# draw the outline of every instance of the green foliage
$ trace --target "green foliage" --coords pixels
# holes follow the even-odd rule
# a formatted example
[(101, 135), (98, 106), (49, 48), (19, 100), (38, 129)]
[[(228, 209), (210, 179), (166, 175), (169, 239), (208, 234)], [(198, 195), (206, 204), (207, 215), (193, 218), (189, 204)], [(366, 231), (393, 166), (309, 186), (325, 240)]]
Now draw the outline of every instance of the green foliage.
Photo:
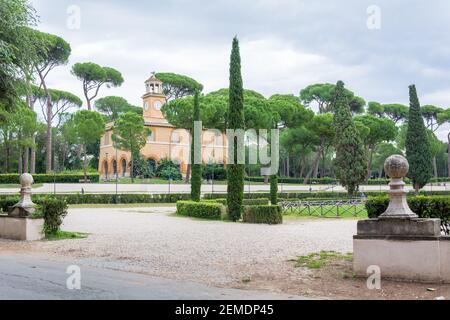
[[(202, 173), (202, 163), (196, 163), (196, 158), (197, 160), (201, 159), (202, 151), (202, 142), (201, 133), (196, 133), (198, 134), (193, 134), (193, 140), (191, 144), (191, 166), (192, 170), (191, 183), (191, 201), (199, 202), (201, 197)], [(193, 118), (194, 122), (196, 121), (200, 121), (200, 113), (199, 94), (196, 90), (194, 98), (194, 109)], [(199, 147), (195, 148), (196, 144)], [(194, 141), (200, 139), (200, 141)], [(194, 123), (192, 126), (194, 127)]]
[(269, 225), (282, 224), (283, 222), (283, 218), (281, 206), (277, 205), (262, 205), (258, 206), (244, 206), (243, 221), (244, 223), (263, 224), (271, 224)]
[(0, 2), (0, 98), (0, 108), (9, 109), (11, 102), (19, 97), (17, 91), (18, 85), (21, 81), (21, 75), (24, 70), (28, 69), (30, 65), (37, 60), (35, 48), (31, 41), (28, 26), (33, 25), (36, 21), (35, 12), (26, 0), (4, 0)]
[(271, 195), (270, 200), (272, 205), (277, 205), (278, 203), (278, 177), (277, 175), (274, 175), (270, 176), (270, 193)]
[[(421, 218), (432, 218), (441, 219), (441, 225), (442, 231), (449, 235), (450, 235), (450, 196), (418, 196), (416, 197), (408, 197), (407, 201), (412, 211), (417, 214)], [(365, 205), (368, 212), (369, 218), (377, 218), (387, 210), (389, 203), (389, 197), (385, 196), (381, 196), (377, 197), (370, 197)]]
[(106, 96), (108, 97), (101, 98), (95, 101), (95, 108), (100, 112), (106, 115), (110, 121), (116, 121), (119, 117), (121, 115), (128, 112), (133, 112), (138, 114), (142, 116), (143, 112), (142, 108), (131, 105), (127, 100), (121, 97), (113, 96)]
[(181, 176), (179, 165), (176, 164), (172, 161), (168, 159), (162, 159), (159, 164), (156, 171), (156, 177), (158, 177), (162, 179), (167, 180), (171, 179), (175, 181), (179, 181), (182, 180), (182, 174)]
[(417, 192), (426, 185), (433, 175), (431, 147), (427, 135), (426, 130), (422, 116), (420, 105), (415, 86), (413, 84), (410, 88), (410, 109), (406, 142), (406, 154), (410, 167), (408, 176), (411, 178), (414, 188)]
[(181, 201), (177, 201), (177, 215), (192, 217), (196, 218), (216, 220), (220, 220), (225, 212), (224, 206), (220, 203), (208, 202)]
[[(121, 115), (115, 123), (112, 137), (114, 144), (117, 149), (130, 152), (135, 155), (139, 154), (140, 150), (146, 145), (147, 139), (151, 132), (145, 125), (143, 117), (135, 113), (131, 112), (126, 113)], [(131, 162), (132, 179), (134, 183), (134, 157), (133, 155)]]
[(272, 110), (278, 114), (278, 119), (281, 123), (283, 127), (293, 128), (299, 127), (306, 123), (313, 118), (314, 114), (312, 110), (305, 108), (301, 103), (299, 98), (292, 95), (278, 95), (273, 96), (268, 100)]
[(408, 115), (409, 111), (408, 107), (400, 104), (385, 104), (384, 106), (383, 104), (384, 115), (388, 117), (390, 119), (396, 124), (400, 122), (400, 121), (404, 121), (408, 119)]
[(336, 175), (342, 186), (346, 187), (349, 195), (353, 195), (358, 188), (359, 184), (365, 180), (367, 172), (367, 156), (365, 152), (360, 138), (351, 114), (347, 99), (344, 93), (344, 82), (338, 81), (336, 88), (335, 104), (333, 108), (335, 113), (334, 118), (334, 130), (336, 130), (335, 142), (336, 156), (334, 164)]
[(177, 74), (171, 73), (156, 73), (155, 76), (163, 82), (163, 90), (165, 97), (166, 95), (167, 100), (178, 99), (188, 96), (193, 96), (197, 90), (200, 92), (203, 90), (203, 86), (195, 80), (191, 78), (184, 75)]
[(102, 116), (98, 113), (93, 111), (87, 110), (83, 110), (76, 112), (73, 116), (74, 131), (79, 142), (81, 144), (84, 146), (84, 173), (87, 180), (87, 150), (86, 146), (89, 144), (93, 144), (98, 141), (99, 141), (104, 132), (105, 124)]
[[(229, 99), (228, 122), (228, 127), (233, 130), (244, 129), (245, 125), (244, 110), (244, 103), (243, 84), (241, 72), (241, 62), (238, 39), (234, 37), (230, 66), (230, 80)], [(238, 142), (236, 137), (235, 141), (229, 142), (230, 151), (234, 150), (234, 159), (229, 159), (230, 161), (227, 167), (228, 187), (228, 194), (227, 198), (228, 206), (228, 214), (230, 219), (235, 222), (241, 218), (242, 210), (242, 203), (244, 191), (244, 182), (245, 166), (242, 164), (238, 164)]]
[(224, 165), (222, 164), (208, 164), (203, 166), (203, 171), (202, 169), (203, 177), (204, 179), (209, 180), (213, 180), (211, 179), (218, 180), (226, 180), (227, 176), (227, 172)]
[(39, 208), (38, 210), (42, 212), (44, 219), (44, 232), (46, 236), (49, 236), (57, 234), (64, 219), (68, 212), (68, 205), (65, 199), (60, 199), (52, 197), (46, 197), (40, 201)]
[(98, 94), (100, 89), (103, 85), (107, 85), (109, 87), (118, 87), (123, 84), (124, 80), (120, 72), (112, 68), (108, 67), (102, 67), (97, 64), (90, 62), (85, 63), (76, 63), (72, 68), (72, 74), (78, 78), (83, 84), (83, 89), (86, 100), (88, 105), (88, 109), (91, 110), (91, 101), (96, 98)]
[[(317, 103), (319, 107), (319, 113), (324, 113), (333, 112), (333, 105), (335, 97), (336, 86), (333, 84), (316, 84), (309, 86), (301, 91), (300, 94), (301, 101), (308, 107), (313, 102)], [(350, 108), (352, 113), (364, 113), (364, 108), (365, 102), (362, 98), (355, 96), (353, 92), (344, 88), (342, 93), (345, 97)]]

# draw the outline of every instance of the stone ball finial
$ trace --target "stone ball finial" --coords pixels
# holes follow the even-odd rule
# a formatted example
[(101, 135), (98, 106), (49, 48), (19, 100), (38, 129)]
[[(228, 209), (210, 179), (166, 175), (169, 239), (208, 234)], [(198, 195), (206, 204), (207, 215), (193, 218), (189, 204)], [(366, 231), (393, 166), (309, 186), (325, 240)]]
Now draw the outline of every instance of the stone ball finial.
[(27, 173), (20, 175), (20, 183), (23, 189), (24, 188), (31, 187), (31, 186), (34, 182), (34, 180), (31, 174)]
[(394, 155), (386, 159), (384, 167), (386, 173), (390, 178), (397, 179), (405, 178), (409, 171), (409, 164), (406, 158), (400, 155)]

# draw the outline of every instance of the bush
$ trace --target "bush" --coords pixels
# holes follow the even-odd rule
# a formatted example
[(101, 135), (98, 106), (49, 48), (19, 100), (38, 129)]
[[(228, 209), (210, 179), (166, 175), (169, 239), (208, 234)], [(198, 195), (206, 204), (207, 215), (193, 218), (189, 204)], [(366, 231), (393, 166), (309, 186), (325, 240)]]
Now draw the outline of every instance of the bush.
[[(33, 177), (35, 183), (79, 183), (80, 180), (84, 180), (84, 175), (80, 173), (64, 173), (62, 174), (34, 174)], [(0, 174), (0, 184), (19, 184), (19, 180), (20, 174)], [(96, 173), (88, 173), (88, 179), (94, 183), (99, 182), (99, 175)]]
[(272, 224), (270, 225), (278, 224), (283, 224), (283, 219), (281, 206), (277, 205), (262, 205), (258, 206), (244, 206), (243, 220), (245, 223), (264, 224)]
[(164, 180), (168, 180), (172, 179), (174, 181), (178, 181), (182, 180), (182, 176), (179, 170), (175, 168), (171, 167), (168, 167), (158, 172), (158, 177)]
[(38, 209), (42, 214), (44, 219), (44, 232), (46, 236), (49, 236), (57, 234), (64, 219), (67, 214), (68, 207), (67, 202), (63, 199), (59, 199), (51, 197), (47, 197), (40, 202)]
[[(421, 218), (432, 218), (441, 219), (441, 227), (443, 232), (448, 235), (450, 234), (450, 197), (436, 196), (419, 196), (415, 197), (408, 197), (408, 203), (412, 211), (416, 213)], [(369, 218), (377, 218), (387, 210), (389, 203), (389, 197), (385, 196), (381, 196), (377, 197), (373, 197), (369, 198), (366, 204), (366, 208), (368, 212)]]
[(224, 165), (218, 164), (207, 164), (209, 165), (204, 165), (203, 170), (203, 178), (207, 180), (213, 180), (211, 179), (218, 180), (226, 180), (227, 176), (227, 173)]
[(219, 220), (221, 219), (223, 214), (225, 213), (225, 209), (223, 205), (219, 203), (209, 202), (204, 202), (182, 201), (177, 201), (177, 215), (192, 217), (204, 219)]

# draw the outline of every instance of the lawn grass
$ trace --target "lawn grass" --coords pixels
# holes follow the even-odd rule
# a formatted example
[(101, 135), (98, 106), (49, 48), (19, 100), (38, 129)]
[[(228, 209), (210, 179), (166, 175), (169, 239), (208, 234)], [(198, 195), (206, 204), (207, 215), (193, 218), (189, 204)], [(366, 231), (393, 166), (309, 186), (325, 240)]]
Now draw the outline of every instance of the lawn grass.
[(88, 237), (88, 234), (84, 233), (70, 232), (62, 231), (58, 231), (56, 234), (52, 235), (48, 235), (46, 236), (46, 240), (50, 241), (67, 240), (80, 239), (84, 239)]
[(296, 267), (302, 267), (310, 269), (320, 269), (327, 265), (328, 265), (339, 260), (352, 261), (353, 259), (353, 254), (351, 253), (343, 254), (338, 252), (332, 251), (322, 251), (319, 253), (314, 253), (307, 255), (298, 257), (295, 261), (296, 263)]

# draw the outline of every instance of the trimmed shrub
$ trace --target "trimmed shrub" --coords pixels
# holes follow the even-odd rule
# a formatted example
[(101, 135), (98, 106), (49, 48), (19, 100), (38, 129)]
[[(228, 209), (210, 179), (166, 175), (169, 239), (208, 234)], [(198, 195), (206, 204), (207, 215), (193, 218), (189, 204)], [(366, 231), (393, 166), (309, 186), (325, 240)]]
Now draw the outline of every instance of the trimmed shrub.
[(38, 210), (42, 213), (44, 220), (44, 232), (46, 236), (53, 235), (57, 234), (64, 219), (67, 214), (68, 207), (67, 202), (63, 199), (59, 199), (51, 197), (47, 197), (43, 199), (39, 205)]
[(261, 205), (259, 206), (245, 206), (244, 208), (243, 219), (244, 223), (263, 224), (272, 224), (270, 225), (279, 224), (283, 224), (283, 218), (281, 206), (277, 205)]
[[(33, 177), (35, 183), (78, 183), (82, 180), (84, 180), (84, 175), (80, 173), (81, 174), (77, 174), (64, 173), (60, 174), (34, 174)], [(0, 174), (0, 184), (19, 184), (19, 180), (20, 174)], [(91, 182), (95, 183), (99, 182), (99, 175), (96, 173), (88, 173), (88, 178)]]
[(277, 175), (274, 175), (270, 176), (270, 200), (272, 205), (277, 205), (278, 203), (278, 177)]
[[(421, 218), (434, 218), (441, 219), (441, 227), (443, 232), (448, 235), (450, 234), (450, 197), (436, 196), (419, 196), (415, 197), (408, 197), (407, 201), (412, 211), (416, 213)], [(377, 218), (387, 210), (389, 203), (389, 197), (385, 196), (378, 197), (373, 197), (369, 198), (366, 204), (366, 208), (368, 212), (369, 218)]]
[[(245, 206), (264, 205), (268, 205), (269, 201), (269, 199), (267, 198), (262, 198), (258, 199), (244, 199), (243, 201), (243, 205)], [(203, 202), (215, 203), (219, 203), (225, 206), (227, 205), (227, 199), (210, 199), (206, 200), (203, 200)]]
[[(122, 204), (145, 203), (175, 203), (182, 200), (190, 200), (190, 194), (120, 194), (116, 196), (115, 194), (57, 194), (52, 197), (58, 199), (65, 199), (69, 205), (84, 204)], [(14, 205), (19, 201), (20, 197), (18, 196), (0, 196), (0, 207), (3, 212), (7, 212), (9, 207)], [(40, 204), (46, 196), (39, 194), (32, 195), (33, 203)]]
[(192, 217), (204, 219), (220, 220), (225, 211), (225, 207), (220, 203), (208, 202), (181, 201), (180, 201), (177, 201), (177, 215)]

